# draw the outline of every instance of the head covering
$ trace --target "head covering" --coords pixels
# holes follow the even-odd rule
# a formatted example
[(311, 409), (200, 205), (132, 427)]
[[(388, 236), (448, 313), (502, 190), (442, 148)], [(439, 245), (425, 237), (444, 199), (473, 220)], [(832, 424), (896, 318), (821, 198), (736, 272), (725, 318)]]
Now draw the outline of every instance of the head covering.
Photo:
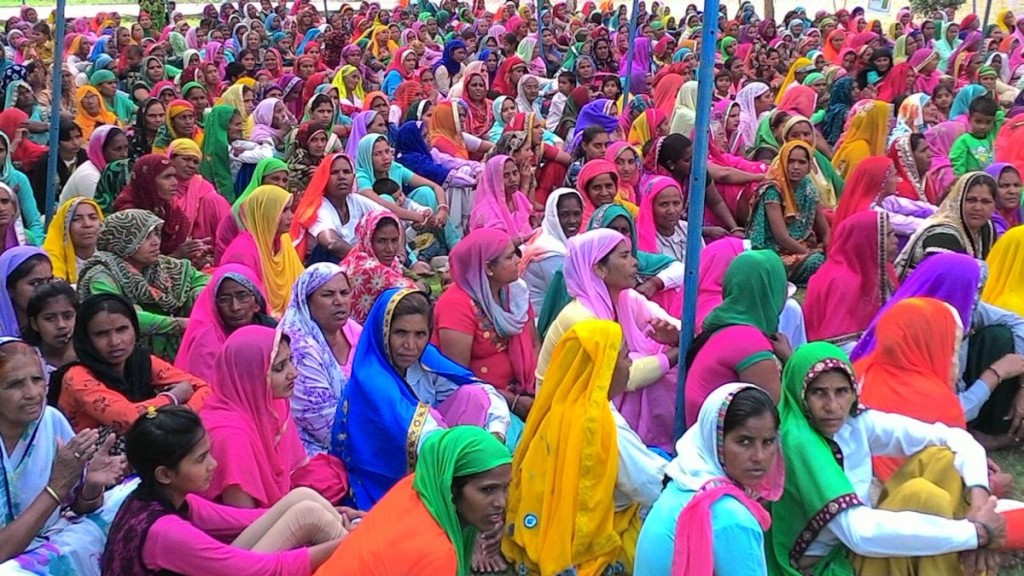
[(641, 147), (653, 138), (656, 133), (657, 126), (667, 118), (658, 108), (649, 108), (636, 117), (630, 128), (627, 140), (629, 144), (636, 146)]
[(278, 234), (279, 221), (285, 208), (292, 200), (292, 195), (283, 189), (272, 185), (261, 185), (239, 204), (239, 217), (242, 223), (241, 229), (251, 235), (252, 245), (248, 247), (249, 252), (254, 249), (258, 252), (258, 260), (262, 269), (260, 270), (271, 310), (277, 314), (281, 314), (287, 304), (293, 283), (301, 274), (303, 267), (288, 233)]
[[(949, 304), (937, 299), (919, 297), (900, 300), (879, 316), (876, 328), (876, 346), (873, 351), (856, 362), (855, 367), (860, 379), (860, 398), (865, 406), (885, 412), (906, 416), (925, 423), (941, 423), (953, 428), (967, 429), (964, 411), (956, 392), (956, 376), (954, 372), (958, 351), (964, 332), (957, 313)], [(875, 457), (873, 461), (875, 474), (884, 483), (902, 463), (903, 459)]]
[(753, 145), (759, 117), (756, 111), (755, 100), (770, 89), (768, 85), (761, 82), (753, 82), (745, 85), (738, 91), (735, 98), (740, 110), (740, 121), (737, 130), (740, 136), (739, 142), (742, 150)]
[(280, 333), (265, 326), (245, 326), (236, 331), (224, 341), (216, 360), (214, 376), (210, 383), (213, 393), (207, 400), (201, 412), (203, 424), (211, 438), (211, 455), (219, 462), (207, 492), (208, 497), (222, 496), (229, 487), (237, 487), (252, 498), (258, 507), (265, 508), (273, 505), (291, 490), (291, 472), (307, 459), (290, 413), (290, 404), (288, 398), (274, 398), (270, 385), (270, 373), (280, 340)]
[(446, 152), (461, 159), (469, 159), (469, 153), (462, 137), (461, 123), (459, 117), (458, 104), (451, 102), (443, 102), (434, 107), (434, 112), (428, 124), (429, 128), (428, 137), (432, 146), (437, 147), (443, 145)]
[(508, 206), (507, 195), (503, 178), (506, 163), (515, 161), (504, 155), (495, 155), (488, 160), (480, 177), (470, 214), (469, 229), (490, 228), (501, 230), (510, 235), (520, 238), (529, 237), (533, 230), (529, 222), (532, 206), (528, 198), (517, 190), (511, 194), (516, 209), (512, 212)]
[(10, 292), (6, 287), (10, 276), (16, 268), (32, 257), (39, 255), (49, 261), (49, 256), (42, 249), (32, 246), (16, 246), (6, 250), (0, 256), (0, 277), (3, 281), (4, 286), (0, 293), (0, 336), (21, 338), (21, 330)]
[(955, 177), (952, 167), (952, 163), (949, 154), (953, 145), (957, 138), (966, 132), (966, 127), (964, 123), (959, 121), (949, 121), (940, 123), (925, 131), (925, 137), (933, 154), (932, 162), (927, 177), (933, 181), (936, 190), (947, 190), (952, 187)]
[(99, 221), (103, 220), (104, 216), (100, 206), (95, 200), (83, 197), (76, 197), (63, 202), (57, 210), (51, 220), (47, 229), (47, 234), (42, 246), (51, 259), (54, 278), (64, 280), (72, 284), (76, 284), (78, 280), (78, 260), (70, 234), (70, 228), (79, 206), (84, 203), (92, 206), (95, 210)]
[[(388, 342), (390, 326), (396, 304), (417, 290), (389, 288), (383, 291), (373, 304), (354, 354), (353, 365), (357, 367), (343, 391), (332, 432), (331, 454), (342, 458), (349, 475), (356, 502), (360, 509), (369, 509), (415, 465), (418, 456), (416, 449), (430, 406), (422, 403), (391, 362)], [(471, 372), (442, 355), (434, 345), (428, 343), (418, 361), (424, 370), (457, 386), (477, 383)]]
[(717, 241), (711, 243), (700, 252), (699, 282), (697, 300), (696, 328), (698, 333), (703, 330), (703, 323), (708, 314), (723, 301), (723, 282), (729, 266), (735, 258), (749, 248), (749, 241), (742, 240), (731, 236), (726, 236)]
[[(105, 102), (97, 88), (87, 84), (77, 88), (75, 95), (75, 101), (77, 112), (74, 120), (76, 124), (81, 130), (84, 138), (90, 138), (94, 130), (99, 126), (106, 124), (117, 126), (118, 122), (117, 116), (114, 113), (107, 110)], [(90, 95), (97, 97), (99, 110), (95, 115), (89, 114), (84, 106), (83, 100)]]
[[(540, 388), (514, 459), (512, 483), (509, 492), (507, 524), (517, 527), (504, 538), (503, 553), (520, 572), (555, 574), (575, 570), (580, 573), (597, 574), (614, 563), (622, 548), (621, 532), (635, 517), (637, 507), (631, 506), (618, 513), (610, 496), (615, 489), (618, 467), (616, 455), (616, 424), (607, 398), (623, 340), (622, 330), (617, 323), (606, 320), (584, 320), (574, 325), (556, 344), (546, 374), (546, 381), (558, 383)], [(550, 451), (550, 446), (560, 446), (557, 452)]]
[(373, 110), (367, 110), (356, 113), (352, 119), (351, 131), (348, 138), (345, 152), (351, 158), (356, 158), (358, 151), (358, 144), (368, 133), (368, 127), (379, 114)]
[[(522, 257), (520, 261), (520, 271), (522, 272), (531, 261), (544, 259), (551, 256), (565, 256), (568, 240), (561, 226), (558, 216), (558, 203), (563, 197), (575, 196), (579, 202), (582, 209), (583, 200), (578, 191), (570, 188), (557, 188), (546, 198), (544, 214), (540, 227), (533, 237), (522, 247)], [(580, 226), (584, 225), (581, 218)]]
[(351, 249), (340, 264), (350, 282), (352, 293), (353, 317), (361, 323), (366, 319), (379, 295), (385, 289), (394, 287), (409, 288), (414, 286), (413, 281), (405, 277), (397, 255), (392, 262), (381, 262), (377, 257), (372, 244), (374, 234), (383, 223), (388, 222), (398, 227), (400, 238), (404, 238), (400, 221), (390, 211), (375, 211), (364, 215), (356, 226), (356, 235), (360, 242)]
[(872, 204), (880, 202), (887, 181), (896, 170), (893, 162), (888, 156), (874, 156), (866, 159), (856, 166), (846, 181), (843, 194), (836, 208), (832, 224), (834, 230), (841, 222), (859, 212), (871, 209)]
[(618, 116), (612, 113), (616, 103), (607, 99), (598, 99), (583, 106), (578, 115), (572, 137), (567, 147), (567, 151), (573, 151), (580, 145), (585, 129), (593, 125), (601, 126), (610, 135), (615, 133), (619, 126)]
[(1020, 315), (1024, 315), (1024, 258), (1024, 228), (1017, 226), (1009, 229), (995, 244), (987, 259), (990, 273), (981, 297), (985, 302)]
[(882, 156), (887, 151), (890, 107), (888, 103), (877, 100), (873, 100), (859, 107), (848, 120), (848, 127), (845, 131), (842, 141), (837, 148), (832, 160), (833, 165), (844, 177), (848, 177), (856, 165), (869, 156)]
[(949, 119), (953, 120), (968, 114), (971, 103), (977, 98), (985, 95), (988, 91), (983, 86), (976, 84), (970, 84), (957, 91), (949, 112)]
[(208, 115), (204, 125), (206, 130), (202, 146), (203, 156), (200, 166), (200, 173), (205, 179), (214, 184), (218, 191), (229, 203), (233, 203), (235, 199), (235, 185), (230, 168), (228, 126), (231, 120), (238, 112), (234, 107), (226, 105), (217, 105), (212, 108)]
[(127, 185), (114, 202), (114, 211), (132, 208), (150, 211), (162, 219), (163, 223), (161, 235), (161, 254), (173, 254), (188, 237), (191, 231), (191, 223), (181, 207), (176, 197), (168, 199), (161, 196), (157, 188), (157, 180), (161, 174), (174, 168), (167, 156), (153, 154), (146, 154), (135, 162)]
[(694, 128), (696, 120), (696, 114), (698, 83), (697, 81), (689, 81), (684, 84), (678, 93), (676, 100), (676, 104), (672, 115), (670, 132), (676, 134), (681, 134), (688, 137), (692, 132)]
[(616, 165), (613, 163), (603, 159), (596, 159), (585, 163), (577, 178), (577, 190), (579, 191), (584, 202), (584, 206), (583, 221), (587, 222), (598, 207), (593, 202), (587, 192), (587, 188), (590, 182), (595, 178), (605, 174), (610, 174), (617, 185), (619, 178)]
[(525, 330), (527, 322), (533, 321), (529, 311), (529, 290), (524, 280), (518, 279), (500, 289), (500, 301), (494, 298), (486, 272), (486, 265), (497, 258), (513, 241), (506, 232), (498, 229), (482, 228), (471, 231), (450, 252), (451, 275), (455, 284), (469, 295), (493, 326), (499, 338), (508, 339), (508, 351), (516, 381), (524, 390), (533, 391), (536, 354), (529, 330)]
[(395, 141), (395, 147), (398, 154), (397, 160), (406, 168), (414, 173), (430, 180), (439, 185), (445, 185), (452, 170), (436, 162), (431, 155), (430, 148), (423, 136), (422, 129), (422, 122), (416, 121), (404, 122), (399, 129)]
[(282, 99), (274, 98), (267, 98), (260, 102), (253, 111), (252, 117), (254, 121), (254, 127), (250, 137), (254, 141), (271, 140), (275, 146), (283, 141), (285, 135), (294, 125), (295, 121), (287, 122), (282, 126), (275, 128), (273, 125), (276, 106), (279, 102), (283, 103)]
[[(703, 331), (710, 334), (722, 328), (734, 325), (748, 325), (756, 328), (766, 336), (773, 336), (778, 330), (779, 317), (786, 300), (787, 286), (785, 269), (779, 256), (771, 251), (758, 250), (739, 254), (729, 265), (722, 283), (722, 302), (708, 314), (703, 323)], [(755, 293), (763, 296), (755, 300), (750, 300), (749, 295)]]
[(929, 256), (909, 275), (875, 317), (850, 355), (855, 361), (872, 352), (876, 346), (876, 326), (880, 316), (901, 300), (918, 297), (936, 298), (953, 306), (959, 314), (961, 324), (966, 329), (972, 324), (972, 315), (980, 288), (981, 276), (981, 268), (978, 261), (967, 255), (947, 252)]
[(248, 88), (242, 84), (234, 84), (223, 93), (216, 105), (224, 105), (232, 107), (241, 115), (243, 122), (243, 138), (249, 138), (254, 127), (255, 121), (247, 110), (244, 98), (244, 90)]

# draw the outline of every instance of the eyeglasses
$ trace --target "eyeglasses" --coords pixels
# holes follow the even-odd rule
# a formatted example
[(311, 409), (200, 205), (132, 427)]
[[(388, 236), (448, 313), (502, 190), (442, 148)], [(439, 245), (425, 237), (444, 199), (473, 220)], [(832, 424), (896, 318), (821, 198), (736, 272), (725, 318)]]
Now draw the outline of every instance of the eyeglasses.
[(215, 299), (216, 304), (220, 306), (230, 306), (235, 301), (243, 305), (251, 303), (255, 296), (250, 292), (244, 291), (231, 294), (226, 294), (218, 296)]

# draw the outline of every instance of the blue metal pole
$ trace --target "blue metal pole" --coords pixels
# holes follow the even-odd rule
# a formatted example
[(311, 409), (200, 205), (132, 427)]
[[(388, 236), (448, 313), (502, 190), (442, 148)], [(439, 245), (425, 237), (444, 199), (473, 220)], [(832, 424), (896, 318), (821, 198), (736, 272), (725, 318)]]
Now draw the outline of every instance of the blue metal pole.
[[(537, 35), (539, 55), (544, 64), (545, 72), (547, 69), (547, 62), (544, 55), (543, 35), (544, 25), (542, 18), (543, 6), (543, 0), (538, 0), (537, 5), (537, 9), (538, 31)], [(557, 85), (557, 77), (556, 79), (556, 87)]]
[(53, 215), (56, 196), (56, 188), (60, 122), (62, 95), (63, 49), (63, 40), (65, 33), (65, 0), (56, 0), (56, 27), (53, 56), (53, 72), (49, 139), (48, 143), (46, 196), (45, 203), (46, 224), (48, 225)]
[(685, 359), (693, 340), (696, 315), (696, 305), (701, 245), (700, 241), (704, 212), (704, 201), (707, 172), (706, 168), (709, 145), (709, 131), (712, 102), (712, 95), (719, 0), (705, 0), (698, 74), (698, 90), (695, 131), (689, 190), (689, 204), (687, 218), (689, 229), (685, 258), (685, 274), (683, 304), (681, 324), (678, 368), (675, 434), (678, 439), (685, 430), (685, 381), (687, 373)]
[[(633, 0), (632, 9), (629, 24), (629, 42), (627, 50), (627, 66), (623, 89), (623, 108), (627, 108), (629, 104), (629, 99), (631, 87), (632, 65), (632, 61), (635, 40), (638, 30), (637, 24), (638, 14), (638, 0)], [(620, 114), (625, 110), (621, 110)]]

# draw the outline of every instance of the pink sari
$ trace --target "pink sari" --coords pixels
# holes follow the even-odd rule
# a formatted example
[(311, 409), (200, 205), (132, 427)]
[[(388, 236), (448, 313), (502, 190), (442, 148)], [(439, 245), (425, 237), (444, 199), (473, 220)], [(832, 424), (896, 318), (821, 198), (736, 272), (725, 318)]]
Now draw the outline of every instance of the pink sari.
[(184, 181), (179, 179), (178, 202), (191, 224), (190, 238), (214, 240), (220, 223), (226, 215), (231, 213), (230, 206), (227, 202), (217, 191), (214, 186), (197, 173), (191, 179)]
[(514, 211), (509, 210), (503, 179), (503, 173), (506, 162), (513, 161), (509, 156), (497, 155), (487, 161), (479, 183), (471, 210), (468, 227), (470, 231), (485, 228), (500, 230), (513, 237), (528, 238), (533, 232), (529, 219), (532, 209), (531, 203), (523, 193), (517, 191), (512, 194), (512, 201), (515, 207)]

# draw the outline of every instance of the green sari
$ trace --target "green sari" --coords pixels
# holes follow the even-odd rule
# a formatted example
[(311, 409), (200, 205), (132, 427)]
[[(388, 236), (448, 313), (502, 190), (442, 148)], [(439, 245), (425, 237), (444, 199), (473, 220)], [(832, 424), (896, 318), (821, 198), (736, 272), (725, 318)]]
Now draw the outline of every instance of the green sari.
[[(851, 576), (855, 574), (845, 546), (838, 544), (810, 570), (797, 570), (796, 564), (823, 528), (842, 511), (863, 504), (857, 495), (839, 460), (841, 452), (834, 441), (820, 434), (810, 422), (804, 398), (807, 384), (823, 373), (832, 370), (844, 371), (853, 381), (854, 370), (846, 354), (832, 343), (814, 342), (799, 347), (786, 364), (782, 376), (782, 397), (779, 407), (781, 420), (780, 431), (786, 470), (785, 487), (781, 499), (769, 505), (773, 524), (765, 536), (766, 555), (771, 576)], [(851, 417), (856, 417), (860, 410), (856, 399), (851, 408)]]
[(789, 254), (784, 252), (773, 235), (767, 215), (767, 204), (772, 203), (783, 205), (783, 199), (777, 184), (772, 181), (767, 181), (759, 187), (755, 195), (754, 207), (748, 225), (747, 234), (753, 248), (771, 250), (778, 253), (786, 267), (788, 279), (799, 286), (806, 286), (808, 279), (824, 264), (825, 255), (818, 247), (813, 228), (819, 202), (818, 192), (808, 176), (802, 179), (796, 187), (793, 195), (796, 206), (796, 216), (784, 219), (790, 236), (810, 251), (802, 254)]
[[(838, 202), (844, 191), (845, 183), (842, 177), (832, 164), (831, 160), (820, 151), (815, 148), (812, 170), (816, 169), (818, 173), (812, 175), (812, 179), (816, 180), (818, 186), (827, 186), (831, 187)], [(768, 114), (759, 121), (752, 150), (763, 148), (771, 149), (777, 153), (781, 149), (781, 144), (777, 139), (771, 129), (770, 124), (773, 114)]]
[(214, 185), (218, 191), (229, 203), (233, 203), (235, 199), (234, 180), (231, 169), (229, 151), (230, 144), (227, 130), (232, 117), (239, 112), (231, 105), (217, 105), (212, 108), (205, 124), (205, 134), (202, 147), (202, 157), (200, 165), (200, 174)]

